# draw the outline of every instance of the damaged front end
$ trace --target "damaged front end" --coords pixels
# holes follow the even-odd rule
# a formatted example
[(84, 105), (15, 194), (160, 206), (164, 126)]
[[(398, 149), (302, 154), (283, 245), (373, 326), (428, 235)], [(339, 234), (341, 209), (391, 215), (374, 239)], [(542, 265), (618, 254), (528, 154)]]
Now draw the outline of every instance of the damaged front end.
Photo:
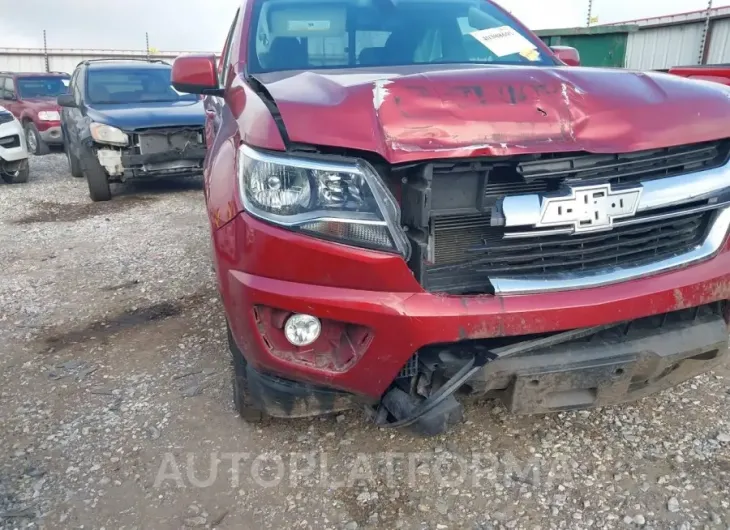
[(113, 144), (106, 137), (102, 143), (96, 137), (101, 135), (91, 129), (91, 153), (107, 173), (110, 181), (126, 181), (132, 179), (139, 179), (169, 177), (185, 177), (202, 175), (206, 148), (203, 126), (137, 129), (133, 131), (119, 131), (125, 137), (126, 143), (119, 136)]
[(377, 408), (369, 408), (377, 424), (383, 427), (409, 427), (421, 434), (432, 435), (441, 434), (463, 417), (463, 408), (457, 397), (499, 399), (511, 413), (530, 414), (599, 407), (634, 401), (676, 385), (726, 362), (728, 358), (727, 303), (723, 301), (634, 320), (558, 333), (497, 339), (486, 339), (430, 346), (417, 353), (404, 368)]

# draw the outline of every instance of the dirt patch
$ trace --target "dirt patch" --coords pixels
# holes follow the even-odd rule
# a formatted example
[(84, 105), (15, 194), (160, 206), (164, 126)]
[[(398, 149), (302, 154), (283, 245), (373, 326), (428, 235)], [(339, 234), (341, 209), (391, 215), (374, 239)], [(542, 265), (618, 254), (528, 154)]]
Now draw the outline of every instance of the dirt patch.
[(178, 315), (183, 311), (179, 303), (161, 302), (147, 307), (128, 310), (108, 319), (94, 322), (83, 328), (69, 331), (60, 334), (48, 336), (44, 341), (46, 345), (56, 352), (73, 345), (93, 340), (101, 339), (126, 329), (146, 324)]
[(132, 208), (136, 206), (157, 201), (157, 198), (149, 197), (129, 196), (131, 197), (121, 197), (109, 202), (87, 203), (61, 203), (53, 201), (34, 201), (34, 210), (27, 215), (13, 220), (11, 224), (23, 224), (57, 222), (74, 222), (92, 217), (112, 214)]
[[(94, 340), (106, 341), (109, 337), (127, 329), (144, 326), (154, 322), (181, 315), (186, 310), (197, 306), (214, 296), (212, 290), (208, 289), (173, 301), (164, 301), (144, 307), (136, 307), (125, 310), (113, 316), (93, 322), (82, 328), (61, 331), (57, 330), (46, 333), (42, 339), (42, 349), (47, 352), (58, 352), (72, 346)], [(121, 286), (112, 286), (116, 288), (123, 288), (129, 286), (126, 284)]]

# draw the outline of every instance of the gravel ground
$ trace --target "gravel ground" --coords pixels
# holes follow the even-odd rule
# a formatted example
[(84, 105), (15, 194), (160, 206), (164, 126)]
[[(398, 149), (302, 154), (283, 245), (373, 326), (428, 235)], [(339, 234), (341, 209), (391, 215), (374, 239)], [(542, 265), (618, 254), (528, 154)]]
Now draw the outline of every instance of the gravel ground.
[(0, 528), (130, 529), (205, 528), (387, 529), (730, 528), (730, 371), (726, 367), (632, 406), (536, 417), (514, 417), (490, 402), (466, 406), (467, 421), (447, 435), (429, 440), (375, 428), (358, 412), (310, 420), (274, 421), (258, 426), (245, 425), (233, 412), (222, 315), (211, 270), (209, 238), (200, 181), (118, 186), (113, 202), (92, 204), (84, 181), (71, 178), (63, 155), (54, 154), (32, 159), (30, 183), (0, 188)]

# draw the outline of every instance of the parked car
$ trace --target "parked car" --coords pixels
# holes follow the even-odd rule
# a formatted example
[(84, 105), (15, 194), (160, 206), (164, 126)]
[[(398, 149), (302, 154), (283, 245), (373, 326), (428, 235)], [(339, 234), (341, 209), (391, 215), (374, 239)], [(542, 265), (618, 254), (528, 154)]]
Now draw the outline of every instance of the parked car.
[(74, 71), (71, 81), (71, 93), (57, 98), (62, 108), (61, 121), (65, 140), (65, 151), (72, 176), (86, 178), (92, 201), (111, 200), (110, 182), (122, 182), (132, 179), (145, 179), (161, 177), (183, 177), (201, 175), (206, 149), (203, 135), (204, 113), (201, 100), (198, 96), (176, 92), (170, 84), (171, 65), (160, 61), (118, 60), (83, 61)]
[(13, 113), (23, 126), (27, 145), (29, 150), (32, 154), (39, 155), (48, 154), (50, 145), (61, 145), (63, 141), (60, 124), (59, 108), (56, 101), (57, 97), (68, 92), (69, 81), (70, 77), (67, 73), (58, 72), (42, 73), (26, 73), (0, 72), (0, 104)]
[(28, 182), (28, 178), (30, 174), (30, 167), (28, 163), (28, 148), (25, 143), (25, 137), (23, 134), (23, 128), (15, 116), (8, 110), (4, 107), (0, 106), (0, 178), (9, 184), (17, 184), (23, 182)]
[(728, 299), (730, 295), (730, 166), (730, 98), (725, 86), (688, 82), (668, 74), (578, 67), (575, 49), (552, 50), (501, 7), (491, 1), (403, 0), (396, 3), (357, 0), (323, 3), (312, 0), (253, 0), (246, 2), (231, 26), (220, 66), (213, 56), (183, 55), (173, 64), (173, 87), (206, 96), (207, 134), (212, 140), (205, 167), (205, 193), (212, 232), (218, 285), (224, 306), (234, 364), (234, 398), (244, 418), (304, 416), (363, 406), (381, 426), (409, 426), (427, 434), (440, 433), (463, 416), (457, 397), (498, 397), (514, 413), (540, 413), (601, 406), (635, 400), (711, 369), (728, 358)]
[(684, 66), (680, 66), (669, 69), (670, 74), (676, 75), (696, 80), (710, 81), (725, 85), (730, 87), (730, 64), (724, 65), (706, 65)]
[(29, 156), (21, 124), (8, 110), (0, 105), (0, 178), (8, 184), (27, 182), (29, 177), (29, 165), (28, 158)]

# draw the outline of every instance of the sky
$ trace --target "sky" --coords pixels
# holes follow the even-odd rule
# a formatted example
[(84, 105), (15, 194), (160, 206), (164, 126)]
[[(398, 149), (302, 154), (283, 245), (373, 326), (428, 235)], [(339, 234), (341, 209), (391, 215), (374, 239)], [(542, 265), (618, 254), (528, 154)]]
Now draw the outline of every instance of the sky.
[[(109, 0), (0, 0), (0, 47), (43, 47), (43, 29), (47, 30), (48, 48), (121, 49), (145, 49), (145, 32), (149, 33), (150, 47), (163, 51), (217, 51), (221, 49), (233, 16), (241, 0), (129, 0), (114, 2)], [(589, 0), (496, 0), (532, 29), (559, 28), (585, 25)], [(598, 17), (600, 24), (705, 9), (709, 0), (593, 0), (593, 15)], [(730, 0), (714, 0), (713, 7), (730, 5)]]

